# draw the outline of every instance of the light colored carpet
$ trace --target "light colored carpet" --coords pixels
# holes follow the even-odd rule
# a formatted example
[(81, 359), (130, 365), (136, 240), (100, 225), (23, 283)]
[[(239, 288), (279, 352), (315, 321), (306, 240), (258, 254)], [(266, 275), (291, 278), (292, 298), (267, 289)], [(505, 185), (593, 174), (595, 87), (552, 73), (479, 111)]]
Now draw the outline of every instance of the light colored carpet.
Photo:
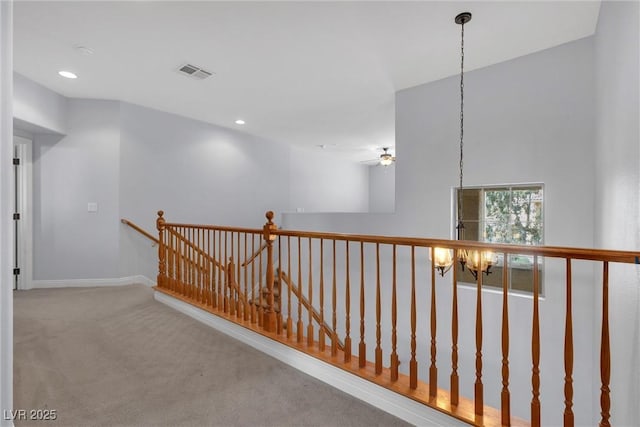
[(294, 369), (155, 301), (151, 290), (141, 285), (121, 287), (17, 291), (14, 300), (15, 354), (14, 409), (56, 409), (56, 422), (16, 421), (16, 426), (257, 426), (375, 426), (406, 425), (402, 421)]

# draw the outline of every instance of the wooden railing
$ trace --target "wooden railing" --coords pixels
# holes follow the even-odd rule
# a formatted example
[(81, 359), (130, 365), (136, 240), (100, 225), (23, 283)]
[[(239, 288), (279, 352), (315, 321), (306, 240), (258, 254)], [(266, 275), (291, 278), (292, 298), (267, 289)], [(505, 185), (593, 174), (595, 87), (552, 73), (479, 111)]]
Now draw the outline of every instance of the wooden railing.
[[(338, 339), (334, 329), (325, 322), (323, 317), (310, 303), (304, 295), (298, 293), (298, 288), (291, 278), (289, 278), (285, 272), (278, 272), (280, 281), (286, 285), (287, 289), (287, 299), (288, 307), (291, 307), (291, 301), (290, 299), (292, 295), (296, 298), (307, 311), (311, 313), (313, 318), (318, 324), (321, 329), (321, 332), (325, 334), (330, 340), (336, 338), (337, 343), (336, 344), (338, 349), (344, 350), (344, 344)], [(292, 326), (290, 326), (288, 321), (287, 326), (287, 336), (289, 339), (292, 335)], [(286, 320), (290, 321), (290, 317)]]
[[(541, 311), (541, 263), (560, 258), (564, 266), (565, 313), (564, 332), (564, 413), (560, 414), (565, 426), (574, 426), (573, 377), (574, 352), (572, 294), (574, 260), (588, 260), (602, 265), (602, 295), (600, 352), (601, 382), (601, 426), (609, 426), (610, 414), (609, 273), (609, 263), (640, 264), (640, 252), (489, 244), (465, 241), (293, 231), (277, 229), (271, 212), (267, 212), (267, 223), (260, 229), (167, 223), (160, 211), (157, 223), (159, 234), (159, 261), (158, 290), (250, 328), (262, 334), (473, 425), (541, 425)], [(470, 307), (460, 312), (458, 274), (454, 267), (447, 277), (439, 278), (431, 259), (436, 247), (450, 249), (455, 260), (461, 250), (492, 251), (503, 256), (500, 330), (487, 329), (483, 323), (483, 275), (478, 273), (474, 293), (474, 353), (466, 349), (466, 359), (475, 358), (473, 378), (465, 378), (466, 388), (461, 381), (460, 313), (468, 323)], [(532, 259), (533, 279), (531, 296), (530, 339), (531, 347), (529, 413), (528, 422), (512, 416), (510, 381), (510, 324), (509, 255), (529, 255)], [(501, 371), (499, 382), (498, 410), (486, 404), (483, 347), (486, 338), (500, 341)], [(286, 281), (286, 296), (281, 293), (278, 311), (274, 305), (274, 287), (280, 281)], [(448, 384), (440, 384), (438, 371), (449, 368)], [(256, 282), (259, 295), (266, 294), (266, 304), (254, 304)], [(438, 323), (450, 330), (450, 338), (438, 336)], [(518, 334), (524, 333), (525, 326), (517, 324)], [(471, 390), (471, 395), (463, 396), (460, 389)], [(266, 255), (259, 249), (263, 241), (266, 246)], [(400, 369), (400, 360), (407, 361), (406, 368)], [(447, 319), (438, 314), (443, 311), (449, 314)], [(305, 301), (309, 309), (303, 312)], [(558, 351), (550, 346), (546, 351)]]
[(159, 240), (154, 236), (149, 233), (137, 225), (130, 221), (126, 219), (121, 219), (121, 223), (122, 223), (130, 227), (145, 237), (150, 240), (155, 244), (159, 244)]

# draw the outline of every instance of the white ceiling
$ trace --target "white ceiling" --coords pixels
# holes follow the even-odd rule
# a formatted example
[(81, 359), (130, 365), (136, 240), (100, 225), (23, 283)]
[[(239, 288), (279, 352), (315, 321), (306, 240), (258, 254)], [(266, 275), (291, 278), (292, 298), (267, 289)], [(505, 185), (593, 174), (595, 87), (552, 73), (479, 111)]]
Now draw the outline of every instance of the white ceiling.
[[(459, 73), (460, 27), (452, 21), (458, 12), (472, 11), (474, 19), (465, 26), (465, 69), (472, 70), (594, 34), (600, 5), (597, 1), (405, 2), (271, 2), (187, 2), (183, 1), (101, 2), (17, 1), (14, 5), (14, 70), (65, 96), (121, 100), (244, 131), (273, 140), (310, 147), (323, 144), (336, 151), (350, 151), (350, 147), (394, 146), (394, 93), (399, 90)], [(214, 76), (202, 82), (184, 77), (174, 70), (185, 61), (214, 72)], [(58, 70), (77, 72), (79, 79), (69, 80), (57, 76)], [(95, 51), (86, 57), (73, 47), (79, 44)], [(233, 123), (238, 117), (247, 121), (243, 127)], [(371, 152), (357, 155), (359, 159), (373, 157)]]

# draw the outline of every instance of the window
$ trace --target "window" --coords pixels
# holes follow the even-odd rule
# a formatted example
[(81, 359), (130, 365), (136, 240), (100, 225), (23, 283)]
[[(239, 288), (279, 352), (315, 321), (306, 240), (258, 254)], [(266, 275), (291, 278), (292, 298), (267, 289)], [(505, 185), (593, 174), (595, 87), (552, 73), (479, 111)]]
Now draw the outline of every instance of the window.
[[(456, 203), (461, 203), (461, 214), (464, 227), (463, 239), (495, 243), (503, 243), (525, 245), (542, 245), (544, 241), (543, 214), (543, 185), (511, 185), (493, 187), (471, 188), (456, 191)], [(518, 291), (533, 292), (533, 257), (526, 255), (510, 255), (509, 264), (509, 288)], [(488, 287), (502, 288), (502, 271), (504, 264), (503, 254), (497, 254), (497, 261), (491, 269), (491, 274), (483, 276), (483, 284)], [(474, 283), (475, 279), (466, 269), (463, 273), (459, 265), (458, 272), (461, 281)], [(539, 258), (539, 272), (542, 279), (542, 259)]]

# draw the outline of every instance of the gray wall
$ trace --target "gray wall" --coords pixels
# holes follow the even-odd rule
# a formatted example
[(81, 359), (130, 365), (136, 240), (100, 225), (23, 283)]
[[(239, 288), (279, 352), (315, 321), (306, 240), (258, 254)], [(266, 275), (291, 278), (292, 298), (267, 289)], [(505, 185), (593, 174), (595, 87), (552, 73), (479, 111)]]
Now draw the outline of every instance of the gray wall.
[[(597, 103), (596, 162), (596, 245), (600, 247), (635, 250), (640, 250), (640, 184), (639, 77), (639, 38), (639, 2), (602, 2), (595, 41)], [(640, 419), (640, 368), (638, 362), (640, 355), (640, 267), (612, 265), (610, 275), (611, 339), (612, 347), (611, 378), (613, 425), (636, 425)], [(599, 343), (600, 324), (598, 320), (601, 309), (598, 296), (594, 310), (596, 322), (594, 342)], [(599, 358), (598, 347), (594, 347), (594, 373), (599, 379), (598, 362)], [(594, 406), (599, 407), (599, 394), (594, 395)], [(596, 285), (599, 290), (602, 282), (598, 276)]]
[(395, 163), (385, 167), (379, 165), (369, 166), (369, 212), (376, 213), (391, 213), (395, 211)]
[(40, 85), (19, 74), (14, 72), (14, 118), (18, 127), (33, 133), (55, 133), (62, 134), (66, 133), (67, 127), (67, 98)]
[[(78, 100), (68, 100), (68, 134), (64, 137), (36, 134), (33, 143), (33, 253), (34, 280), (117, 278), (119, 245), (118, 228), (119, 197), (118, 192), (120, 130), (120, 103), (112, 101)], [(98, 213), (88, 213), (87, 202), (98, 202)]]
[[(131, 220), (151, 232), (155, 230), (156, 211), (164, 209), (167, 221), (228, 225), (260, 228), (266, 220), (263, 214), (268, 210), (282, 212), (288, 206), (289, 150), (286, 146), (225, 128), (129, 104), (123, 103), (121, 109), (120, 196), (120, 216)], [(131, 230), (123, 229), (120, 256), (120, 276), (144, 274), (153, 279), (157, 273), (156, 255), (138, 236), (132, 237)]]
[[(19, 82), (16, 86), (16, 98), (21, 105), (21, 117), (14, 120), (15, 127), (27, 133), (33, 140), (33, 250), (34, 280), (108, 279), (142, 274), (154, 280), (157, 267), (156, 250), (148, 241), (119, 222), (119, 218), (126, 218), (154, 233), (157, 210), (165, 210), (167, 220), (174, 221), (260, 227), (265, 221), (264, 214), (268, 209), (281, 213), (293, 206), (307, 206), (311, 209), (366, 210), (368, 203), (368, 169), (363, 166), (340, 161), (331, 168), (327, 167), (328, 158), (295, 154), (291, 157), (289, 146), (258, 138), (245, 133), (129, 104), (111, 101), (67, 99), (17, 74)], [(294, 181), (290, 171), (290, 161), (308, 167)], [(88, 202), (98, 202), (98, 213), (86, 212)]]
[(369, 195), (368, 191), (369, 170), (367, 166), (347, 160), (335, 153), (322, 151), (318, 148), (309, 149), (305, 148), (291, 147), (290, 152), (290, 174), (289, 178), (290, 194), (290, 201), (289, 210), (295, 212), (300, 209), (304, 212), (367, 212), (369, 207)]
[[(588, 38), (465, 74), (465, 185), (539, 182), (545, 183), (545, 240), (549, 245), (593, 246), (595, 165), (593, 38)], [(459, 127), (459, 76), (452, 77), (399, 92), (396, 98), (396, 198), (395, 215), (285, 215), (283, 222), (288, 228), (448, 238), (452, 235), (451, 190), (457, 183)], [(563, 334), (556, 322), (564, 317), (563, 263), (547, 262), (545, 266), (545, 299), (541, 301), (543, 340), (542, 361), (543, 425), (558, 424), (562, 413), (562, 352)], [(576, 352), (575, 371), (580, 374), (575, 391), (577, 424), (592, 424), (592, 309), (594, 302), (591, 270), (574, 270), (575, 294), (575, 338)], [(511, 389), (513, 415), (528, 418), (530, 397), (531, 298), (510, 296), (511, 331)], [(499, 343), (501, 295), (486, 291), (483, 296), (485, 330), (484, 367), (485, 398), (488, 405), (499, 407), (501, 353)], [(462, 288), (460, 292), (461, 323), (460, 351), (461, 391), (472, 397), (475, 343), (473, 333), (474, 289)], [(448, 384), (450, 337), (450, 278), (439, 282), (439, 384)], [(428, 358), (426, 337), (429, 331), (419, 332), (418, 358)], [(426, 312), (420, 312), (418, 325), (427, 324)], [(425, 291), (418, 299), (426, 306), (429, 297)], [(408, 301), (405, 288), (399, 299)]]

